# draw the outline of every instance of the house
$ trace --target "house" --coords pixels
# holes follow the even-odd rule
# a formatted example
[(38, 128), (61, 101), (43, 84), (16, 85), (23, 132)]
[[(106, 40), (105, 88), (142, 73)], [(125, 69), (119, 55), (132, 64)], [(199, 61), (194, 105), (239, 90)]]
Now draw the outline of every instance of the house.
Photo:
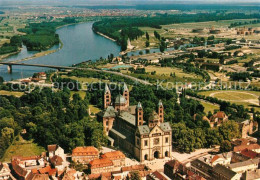
[(224, 113), (226, 112), (220, 111), (218, 112), (212, 116), (211, 116), (209, 120), (210, 120), (210, 126), (211, 128), (220, 126), (221, 124), (227, 121), (228, 121), (228, 116)]
[(106, 158), (112, 161), (115, 168), (116, 167), (124, 167), (125, 165), (125, 158), (126, 158), (124, 154), (120, 151), (111, 151), (113, 152), (108, 152), (104, 154), (100, 157), (105, 158)]
[(11, 165), (12, 168), (11, 171), (14, 177), (19, 180), (25, 180), (28, 175), (29, 175), (29, 171), (28, 171), (24, 168), (20, 166), (18, 161), (16, 160), (12, 160)]
[(49, 158), (51, 158), (56, 155), (62, 158), (63, 161), (66, 161), (66, 156), (64, 152), (64, 149), (59, 146), (60, 145), (54, 144), (52, 145), (48, 145), (47, 149), (48, 149)]
[(194, 159), (196, 160), (191, 161), (191, 165), (190, 170), (191, 171), (196, 174), (206, 179), (210, 179), (212, 174), (213, 167), (207, 163), (208, 162), (200, 158), (198, 159)]
[(239, 124), (241, 136), (243, 138), (249, 137), (247, 136), (253, 134), (254, 124), (255, 123), (251, 120), (246, 120), (240, 123)]
[(76, 147), (76, 148), (72, 150), (72, 161), (81, 163), (83, 164), (87, 164), (91, 161), (95, 159), (98, 159), (99, 157), (99, 152), (96, 148), (92, 146), (87, 146), (89, 147)]
[(27, 180), (49, 180), (49, 176), (46, 174), (35, 174), (32, 172), (31, 171), (26, 179)]
[(222, 165), (218, 164), (213, 168), (212, 174), (212, 178), (214, 179), (223, 180), (240, 180), (241, 175)]
[(31, 170), (32, 169), (44, 167), (45, 165), (44, 159), (40, 156), (30, 156), (26, 157), (14, 156), (13, 158), (12, 156), (12, 161), (14, 161), (18, 163), (21, 167), (27, 170)]
[(51, 159), (50, 157), (50, 161), (53, 166), (54, 167), (58, 169), (60, 171), (64, 170), (65, 166), (64, 163), (65, 163), (61, 157), (57, 155), (54, 155)]
[(193, 180), (206, 180), (206, 179), (193, 172), (188, 170), (187, 173), (187, 175), (179, 178), (178, 179)]
[(245, 171), (249, 171), (258, 169), (259, 159), (260, 158), (255, 158), (257, 159), (251, 159), (246, 161), (234, 163), (228, 165), (228, 168), (237, 173), (244, 173)]
[(10, 171), (11, 172), (9, 168), (7, 163), (4, 163), (0, 162), (0, 179), (2, 180), (9, 179), (10, 175)]
[(37, 74), (37, 78), (39, 78), (41, 80), (46, 80), (47, 78), (47, 76), (45, 72), (40, 72), (38, 73)]
[(239, 153), (245, 149), (251, 150), (255, 152), (260, 153), (260, 145), (256, 144), (247, 144), (249, 145), (245, 145), (235, 146), (233, 149), (234, 152), (238, 152)]
[(241, 151), (240, 154), (242, 154), (242, 155), (247, 157), (251, 159), (256, 159), (254, 158), (260, 157), (260, 154), (251, 150), (247, 149), (245, 149)]
[(91, 172), (91, 174), (96, 174), (108, 172), (112, 172), (114, 170), (114, 166), (112, 161), (110, 159), (106, 158), (101, 158), (103, 159), (95, 159), (89, 162), (89, 168)]
[(246, 172), (242, 174), (241, 180), (259, 180), (260, 178), (260, 169), (256, 169), (258, 170), (250, 171), (246, 171)]
[(181, 173), (181, 175), (184, 171), (184, 166), (177, 160), (172, 160), (170, 161), (166, 163), (165, 162), (164, 169), (164, 174), (171, 178), (172, 179), (174, 179), (177, 175), (177, 174)]
[(146, 176), (146, 179), (149, 180), (170, 180), (170, 178), (169, 178), (163, 174), (157, 171), (154, 172), (149, 174)]

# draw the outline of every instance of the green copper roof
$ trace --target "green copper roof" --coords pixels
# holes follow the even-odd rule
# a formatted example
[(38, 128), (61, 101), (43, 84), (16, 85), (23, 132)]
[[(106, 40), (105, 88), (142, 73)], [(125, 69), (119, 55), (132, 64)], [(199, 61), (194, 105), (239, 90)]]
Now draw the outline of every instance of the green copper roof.
[(162, 102), (163, 101), (159, 100), (158, 106), (163, 106)]
[(123, 89), (123, 91), (129, 91), (127, 86), (125, 82), (124, 84)]
[(165, 132), (170, 131), (172, 130), (169, 122), (165, 122), (160, 124), (160, 128)]
[(115, 110), (113, 106), (108, 106), (108, 108), (107, 109), (103, 111), (102, 117), (116, 117)]
[(126, 103), (127, 102), (125, 98), (121, 95), (118, 95), (116, 98), (115, 103), (117, 104)]
[(140, 102), (139, 102), (137, 106), (137, 108), (142, 108), (142, 106)]
[(121, 112), (119, 117), (122, 119), (135, 126), (135, 116), (131, 114), (128, 112), (122, 111), (124, 112)]
[(105, 87), (105, 93), (108, 92), (110, 92), (109, 88), (106, 82)]
[(138, 126), (138, 130), (141, 136), (142, 135), (149, 134), (150, 132), (150, 130), (148, 126), (146, 125), (141, 125), (143, 126)]

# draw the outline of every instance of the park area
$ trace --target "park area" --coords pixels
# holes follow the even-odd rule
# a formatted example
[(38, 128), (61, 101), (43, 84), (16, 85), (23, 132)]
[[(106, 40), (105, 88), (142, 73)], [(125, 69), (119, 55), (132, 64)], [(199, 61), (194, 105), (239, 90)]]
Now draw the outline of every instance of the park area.
[(45, 152), (45, 150), (43, 147), (39, 146), (33, 142), (31, 141), (24, 140), (21, 136), (17, 136), (10, 147), (7, 149), (2, 159), (0, 159), (0, 161), (5, 162), (9, 162), (11, 158), (11, 157), (16, 156), (28, 156), (41, 155), (42, 152)]
[(258, 97), (259, 99), (260, 92), (252, 91), (243, 91), (237, 90), (229, 91), (225, 90), (227, 91), (207, 91), (199, 92), (199, 94), (216, 98), (220, 100), (223, 100), (240, 105), (244, 105), (246, 109), (247, 108), (255, 108), (256, 110), (260, 110), (259, 106), (259, 102)]

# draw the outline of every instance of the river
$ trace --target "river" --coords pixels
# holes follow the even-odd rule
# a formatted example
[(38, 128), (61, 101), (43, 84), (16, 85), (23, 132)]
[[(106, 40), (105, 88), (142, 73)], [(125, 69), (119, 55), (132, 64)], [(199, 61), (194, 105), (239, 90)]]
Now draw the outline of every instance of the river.
[[(69, 66), (85, 61), (90, 60), (95, 60), (101, 57), (107, 57), (111, 52), (116, 56), (118, 56), (120, 52), (120, 47), (114, 42), (99, 35), (95, 34), (92, 30), (92, 22), (87, 23), (64, 26), (56, 31), (63, 43), (63, 48), (55, 53), (44, 56), (30, 60), (24, 61), (24, 63), (33, 64), (44, 64), (48, 65)], [(14, 79), (18, 79), (32, 76), (34, 72), (39, 72), (49, 70), (46, 68), (31, 67), (21, 66), (13, 66), (13, 70), (12, 74), (8, 74), (6, 66), (0, 66), (0, 75), (7, 81)], [(27, 51), (25, 47), (23, 47), (22, 51), (16, 55), (10, 57), (2, 61), (5, 62), (9, 62), (30, 57), (37, 52), (33, 52)], [(55, 46), (51, 49), (55, 49), (59, 47)]]

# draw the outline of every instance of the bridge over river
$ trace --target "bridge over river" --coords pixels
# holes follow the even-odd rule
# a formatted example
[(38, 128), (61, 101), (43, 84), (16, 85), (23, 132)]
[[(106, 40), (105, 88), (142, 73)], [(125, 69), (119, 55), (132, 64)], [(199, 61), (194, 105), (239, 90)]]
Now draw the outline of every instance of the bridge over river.
[(88, 68), (73, 67), (69, 66), (58, 66), (52, 65), (34, 64), (17, 63), (11, 62), (0, 62), (0, 65), (7, 65), (8, 71), (10, 73), (12, 73), (12, 66), (16, 66), (14, 65), (21, 66), (29, 66), (40, 67), (51, 68), (56, 69), (60, 71), (61, 70), (76, 70), (91, 71), (107, 73), (116, 75), (133, 80), (133, 81), (138, 82), (145, 85), (152, 85), (152, 84), (144, 80), (139, 79), (128, 75), (117, 72), (105, 70), (96, 69)]

